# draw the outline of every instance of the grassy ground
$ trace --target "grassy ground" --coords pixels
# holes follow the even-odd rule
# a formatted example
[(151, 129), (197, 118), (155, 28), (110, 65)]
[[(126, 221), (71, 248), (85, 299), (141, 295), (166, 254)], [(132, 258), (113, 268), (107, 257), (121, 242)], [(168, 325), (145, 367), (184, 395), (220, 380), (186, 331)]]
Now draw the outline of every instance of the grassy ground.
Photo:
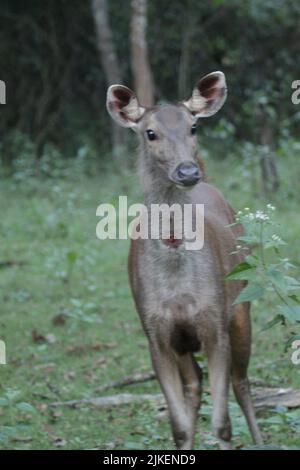
[[(60, 447), (70, 449), (108, 448), (125, 449), (173, 449), (168, 420), (154, 404), (122, 406), (100, 411), (86, 406), (76, 409), (60, 408), (53, 410), (47, 405), (52, 402), (95, 396), (98, 387), (110, 381), (138, 371), (147, 371), (151, 368), (147, 345), (129, 291), (126, 268), (128, 241), (100, 241), (95, 238), (96, 208), (100, 202), (115, 202), (118, 194), (129, 194), (132, 201), (139, 200), (141, 192), (134, 175), (84, 176), (41, 180), (35, 179), (23, 180), (19, 183), (9, 180), (1, 181), (0, 217), (0, 262), (12, 261), (14, 265), (0, 269), (0, 338), (6, 342), (8, 364), (0, 367), (0, 448), (53, 449)], [(260, 329), (275, 314), (271, 298), (268, 302), (255, 304), (253, 309), (254, 341), (250, 375), (272, 385), (300, 387), (300, 366), (293, 365), (290, 359), (292, 350), (284, 351), (285, 330), (278, 326), (263, 333)], [(285, 253), (296, 265), (300, 265), (298, 237), (300, 226), (298, 193), (291, 183), (299, 178), (292, 167), (283, 162), (285, 184), (275, 202), (283, 231), (282, 236), (289, 242)], [(209, 162), (213, 182), (222, 188), (231, 202), (237, 209), (242, 207), (261, 208), (264, 204), (241, 173), (239, 162)], [(300, 429), (300, 410), (291, 411), (283, 408), (260, 412), (259, 419), (267, 443), (274, 446), (299, 447)], [(215, 441), (210, 431), (211, 402), (209, 395), (205, 394), (195, 447), (216, 449)], [(248, 431), (237, 405), (231, 397), (231, 408), (235, 447), (251, 446), (251, 442)], [(159, 391), (157, 383), (152, 381), (122, 390), (140, 393), (155, 393)], [(106, 394), (118, 393), (110, 390)]]

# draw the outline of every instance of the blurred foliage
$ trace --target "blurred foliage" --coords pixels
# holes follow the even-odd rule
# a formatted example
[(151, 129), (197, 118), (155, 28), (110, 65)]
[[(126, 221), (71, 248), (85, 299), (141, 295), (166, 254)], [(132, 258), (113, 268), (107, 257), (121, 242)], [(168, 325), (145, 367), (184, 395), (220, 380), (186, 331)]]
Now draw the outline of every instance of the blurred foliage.
[[(148, 31), (149, 57), (155, 79), (157, 100), (178, 100), (188, 96), (196, 79), (201, 75), (221, 68), (228, 78), (229, 97), (221, 116), (203, 122), (203, 127), (214, 130), (218, 140), (226, 133), (237, 138), (259, 143), (261, 130), (260, 113), (270, 121), (274, 146), (284, 132), (294, 135), (300, 134), (300, 112), (291, 102), (291, 82), (300, 77), (299, 49), (300, 39), (300, 3), (289, 0), (204, 0), (200, 2), (195, 0), (150, 0), (148, 14), (149, 24)], [(20, 144), (20, 133), (30, 142), (37, 156), (41, 159), (48, 143), (65, 156), (74, 156), (88, 139), (97, 150), (95, 154), (106, 154), (109, 149), (110, 122), (105, 111), (106, 86), (97, 48), (90, 2), (59, 0), (40, 2), (36, 0), (2, 0), (0, 16), (0, 62), (1, 78), (7, 85), (7, 105), (1, 107), (0, 123), (1, 141), (0, 156), (5, 165), (20, 157), (15, 147)], [(109, 13), (124, 84), (132, 86), (129, 51), (130, 1), (109, 0)]]

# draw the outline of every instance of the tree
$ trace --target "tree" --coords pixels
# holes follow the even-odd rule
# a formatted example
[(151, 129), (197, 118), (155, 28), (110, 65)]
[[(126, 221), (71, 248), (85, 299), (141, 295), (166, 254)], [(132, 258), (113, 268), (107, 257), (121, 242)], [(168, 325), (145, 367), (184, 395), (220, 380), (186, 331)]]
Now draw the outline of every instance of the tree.
[[(178, 96), (182, 98), (186, 97), (190, 91), (189, 87), (190, 87), (189, 79), (190, 77), (190, 66), (192, 54), (191, 55), (192, 50), (191, 47), (195, 34), (198, 18), (194, 11), (193, 6), (191, 6), (191, 2), (188, 2), (186, 11), (184, 15), (183, 22), (184, 26), (182, 32), (182, 37), (178, 73)], [(195, 76), (192, 80), (196, 80)]]
[[(92, 8), (96, 30), (97, 44), (100, 54), (100, 58), (106, 81), (108, 86), (114, 84), (122, 83), (121, 73), (113, 41), (113, 36), (109, 21), (106, 0), (92, 0)], [(121, 147), (124, 143), (124, 139), (125, 135), (123, 129), (119, 126), (113, 123), (112, 124), (112, 133), (113, 155), (117, 160), (119, 156)]]
[(142, 105), (149, 107), (153, 106), (154, 102), (154, 84), (150, 64), (149, 65), (147, 42), (146, 38), (147, 22), (147, 0), (132, 0), (131, 4), (132, 8), (131, 29), (131, 63), (136, 93)]
[(260, 158), (260, 162), (262, 185), (264, 194), (273, 193), (279, 189), (280, 184), (276, 161), (276, 156), (272, 122), (267, 106), (259, 105), (257, 112), (257, 119), (260, 130), (260, 143), (262, 147)]

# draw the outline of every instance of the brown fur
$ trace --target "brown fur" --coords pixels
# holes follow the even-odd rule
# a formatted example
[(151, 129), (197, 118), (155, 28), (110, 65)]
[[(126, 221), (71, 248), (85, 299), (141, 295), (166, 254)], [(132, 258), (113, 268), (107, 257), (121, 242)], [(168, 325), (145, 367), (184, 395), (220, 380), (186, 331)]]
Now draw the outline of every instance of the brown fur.
[[(236, 249), (236, 235), (243, 233), (241, 225), (231, 226), (235, 219), (234, 212), (219, 190), (206, 183), (206, 173), (203, 161), (197, 150), (197, 141), (191, 130), (196, 118), (214, 114), (224, 103), (226, 96), (225, 76), (220, 72), (216, 72), (199, 81), (190, 99), (183, 104), (158, 106), (147, 110), (140, 108), (133, 92), (125, 87), (113, 86), (108, 90), (108, 110), (118, 123), (127, 127), (132, 127), (140, 136), (139, 172), (145, 195), (145, 203), (150, 211), (152, 204), (199, 204), (204, 204), (204, 247), (196, 252), (187, 250), (184, 243), (168, 245), (162, 239), (132, 240), (130, 249), (128, 265), (130, 283), (136, 307), (149, 342), (150, 353), (154, 369), (168, 405), (173, 435), (178, 449), (193, 449), (198, 410), (200, 406), (202, 386), (202, 372), (193, 355), (202, 346), (207, 355), (213, 407), (212, 424), (221, 448), (230, 449), (231, 428), (228, 406), (229, 383), (231, 379), (237, 400), (244, 413), (254, 440), (258, 444), (262, 443), (251, 399), (247, 371), (251, 347), (250, 305), (245, 303), (233, 307), (233, 302), (243, 287), (243, 281), (226, 281), (225, 277), (242, 258), (237, 254), (232, 254)], [(176, 180), (176, 170), (185, 163), (194, 168), (197, 163), (202, 173), (202, 182), (183, 192)], [(119, 87), (122, 91), (116, 95), (122, 98), (120, 111), (110, 106)], [(147, 139), (149, 129), (155, 135), (155, 139)], [(134, 123), (130, 120), (134, 115), (141, 116)], [(126, 109), (130, 109), (130, 119), (126, 114)]]

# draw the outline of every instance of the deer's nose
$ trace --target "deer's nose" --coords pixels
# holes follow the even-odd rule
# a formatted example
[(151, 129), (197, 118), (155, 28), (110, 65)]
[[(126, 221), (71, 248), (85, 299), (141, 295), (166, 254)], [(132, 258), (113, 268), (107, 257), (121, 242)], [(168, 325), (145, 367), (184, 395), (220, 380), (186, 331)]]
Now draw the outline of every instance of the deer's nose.
[(175, 181), (185, 186), (190, 186), (194, 185), (200, 181), (201, 177), (201, 173), (197, 165), (192, 162), (187, 162), (185, 163), (181, 163), (176, 169), (174, 173)]

